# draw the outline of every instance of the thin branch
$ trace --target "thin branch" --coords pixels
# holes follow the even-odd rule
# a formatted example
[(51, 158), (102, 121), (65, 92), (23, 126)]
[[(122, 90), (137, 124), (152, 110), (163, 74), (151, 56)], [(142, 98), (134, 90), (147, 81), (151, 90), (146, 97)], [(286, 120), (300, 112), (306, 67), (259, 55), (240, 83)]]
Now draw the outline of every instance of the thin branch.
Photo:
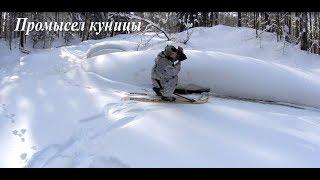
[(132, 14), (125, 14), (119, 13), (118, 15), (123, 17), (127, 17), (131, 19), (137, 19), (145, 22), (154, 27), (163, 33), (166, 37), (169, 42), (171, 39), (166, 31), (161, 28), (160, 26), (149, 20)]

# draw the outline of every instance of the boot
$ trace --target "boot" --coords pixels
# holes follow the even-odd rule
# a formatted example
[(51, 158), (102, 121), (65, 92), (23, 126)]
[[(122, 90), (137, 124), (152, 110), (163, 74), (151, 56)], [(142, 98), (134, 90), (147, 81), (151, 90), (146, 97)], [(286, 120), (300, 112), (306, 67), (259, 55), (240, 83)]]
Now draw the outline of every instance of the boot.
[(153, 87), (153, 91), (155, 92), (157, 96), (162, 96), (161, 91), (160, 93), (160, 88)]
[(176, 98), (174, 97), (169, 97), (161, 96), (161, 98), (162, 100), (172, 102), (176, 100)]

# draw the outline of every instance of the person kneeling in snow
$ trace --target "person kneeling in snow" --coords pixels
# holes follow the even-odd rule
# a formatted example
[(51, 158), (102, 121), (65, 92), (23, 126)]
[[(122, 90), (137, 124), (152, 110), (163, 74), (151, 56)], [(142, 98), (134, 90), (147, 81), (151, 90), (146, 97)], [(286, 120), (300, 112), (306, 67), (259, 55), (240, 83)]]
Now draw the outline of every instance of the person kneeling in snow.
[[(155, 64), (152, 69), (151, 76), (153, 87), (153, 89), (158, 96), (161, 96), (161, 99), (167, 101), (173, 101), (176, 99), (172, 96), (174, 92), (176, 88), (178, 81), (178, 74), (180, 70), (181, 66), (181, 61), (182, 61), (188, 58), (186, 56), (183, 52), (183, 50), (179, 45), (178, 49), (171, 45), (167, 45), (164, 51), (160, 52), (157, 56), (155, 60)], [(179, 61), (176, 63), (174, 62)]]

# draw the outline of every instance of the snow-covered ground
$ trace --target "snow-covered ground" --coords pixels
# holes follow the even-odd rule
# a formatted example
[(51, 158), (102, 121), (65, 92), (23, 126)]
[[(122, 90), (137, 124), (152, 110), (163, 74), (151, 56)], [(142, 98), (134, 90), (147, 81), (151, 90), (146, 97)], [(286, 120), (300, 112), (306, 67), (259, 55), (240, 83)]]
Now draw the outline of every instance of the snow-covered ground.
[[(142, 35), (137, 34), (121, 35), (97, 41), (91, 40), (72, 46), (35, 51), (28, 55), (21, 53), (15, 49), (10, 53), (2, 42), (0, 50), (0, 71), (1, 75), (0, 94), (0, 167), (320, 167), (320, 110), (316, 109), (320, 107), (320, 57), (300, 50), (296, 47), (278, 42), (273, 34), (265, 33), (260, 40), (255, 39), (255, 31), (247, 28), (236, 28), (219, 25), (211, 28), (194, 28), (192, 36), (187, 45), (171, 42), (166, 42), (164, 38), (155, 36), (151, 33)], [(188, 58), (183, 64), (179, 81), (181, 86), (192, 84), (210, 88), (220, 94), (251, 98), (277, 100), (307, 106), (306, 110), (282, 106), (211, 97), (208, 103), (199, 105), (181, 104), (161, 104), (126, 101), (122, 100), (125, 92), (150, 90), (149, 74), (155, 56), (164, 48), (167, 43), (184, 46)], [(184, 39), (185, 33), (175, 34), (176, 39)]]

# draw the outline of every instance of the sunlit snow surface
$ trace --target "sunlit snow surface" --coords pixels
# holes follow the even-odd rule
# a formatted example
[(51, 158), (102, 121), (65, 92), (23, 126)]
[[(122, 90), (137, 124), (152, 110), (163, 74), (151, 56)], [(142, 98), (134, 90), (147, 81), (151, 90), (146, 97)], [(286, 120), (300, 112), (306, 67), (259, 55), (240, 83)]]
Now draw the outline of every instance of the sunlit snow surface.
[[(5, 44), (1, 41), (0, 96), (0, 167), (320, 167), (320, 110), (315, 109), (320, 106), (320, 59), (318, 55), (310, 54), (290, 45), (283, 46), (283, 42), (276, 42), (275, 35), (264, 33), (260, 41), (254, 38), (256, 31), (246, 28), (234, 28), (220, 25), (210, 28), (194, 28), (192, 36), (187, 45), (171, 42), (165, 42), (165, 38), (157, 37), (145, 44), (153, 34), (142, 35), (134, 34), (117, 36), (97, 41), (91, 40), (72, 46), (35, 51), (28, 55), (20, 53), (16, 50), (10, 51), (5, 48)], [(299, 109), (282, 106), (211, 97), (208, 103), (199, 105), (181, 104), (161, 104), (126, 101), (122, 99), (126, 92), (133, 91), (143, 92), (151, 87), (149, 75), (155, 57), (167, 44), (181, 45), (189, 58), (183, 63), (179, 81), (180, 85), (196, 84), (200, 86), (208, 87), (221, 94), (252, 98), (276, 100), (292, 103), (307, 107), (307, 109)], [(183, 39), (186, 32), (173, 35), (177, 39)]]

